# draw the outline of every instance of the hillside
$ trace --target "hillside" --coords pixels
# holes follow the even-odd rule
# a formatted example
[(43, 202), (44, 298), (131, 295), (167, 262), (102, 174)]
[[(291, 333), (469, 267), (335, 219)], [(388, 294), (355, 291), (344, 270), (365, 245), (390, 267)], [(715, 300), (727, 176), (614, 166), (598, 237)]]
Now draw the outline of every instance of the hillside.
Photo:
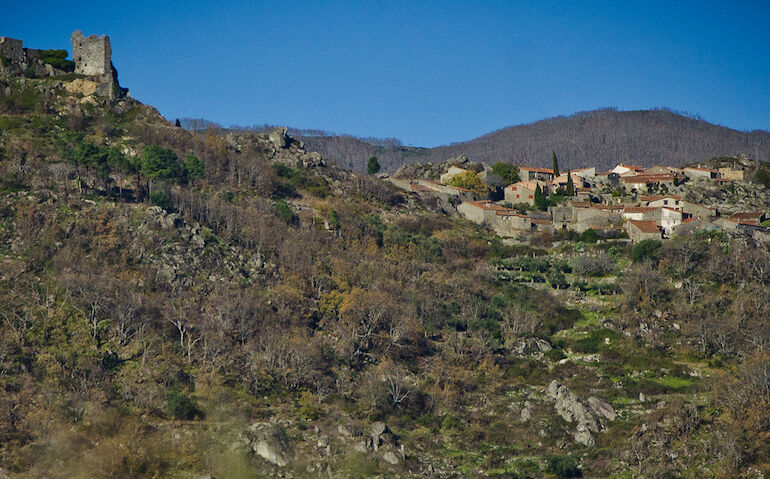
[(123, 95), (103, 96), (92, 75), (53, 72), (49, 75), (0, 76), (0, 478), (114, 478), (497, 477), (538, 478), (603, 477), (765, 477), (770, 471), (770, 367), (767, 289), (770, 285), (770, 252), (767, 247), (710, 230), (667, 242), (583, 241), (574, 236), (545, 235), (506, 242), (486, 228), (458, 218), (379, 179), (335, 166), (282, 130), (255, 132), (187, 131), (164, 120), (155, 109)]
[(302, 137), (309, 148), (345, 167), (351, 166), (362, 172), (369, 157), (377, 155), (386, 172), (393, 172), (402, 165), (429, 162), (439, 162), (465, 153), (471, 161), (479, 161), (491, 164), (501, 160), (521, 164), (544, 167), (550, 167), (552, 151), (556, 152), (563, 166), (571, 168), (595, 165), (598, 171), (609, 169), (620, 162), (648, 167), (658, 164), (681, 165), (722, 156), (745, 155), (753, 158), (758, 151), (761, 159), (770, 158), (770, 133), (764, 131), (742, 132), (664, 110), (626, 111), (604, 109), (538, 121), (534, 123), (504, 128), (469, 141), (429, 149), (373, 146), (364, 141), (349, 137)]

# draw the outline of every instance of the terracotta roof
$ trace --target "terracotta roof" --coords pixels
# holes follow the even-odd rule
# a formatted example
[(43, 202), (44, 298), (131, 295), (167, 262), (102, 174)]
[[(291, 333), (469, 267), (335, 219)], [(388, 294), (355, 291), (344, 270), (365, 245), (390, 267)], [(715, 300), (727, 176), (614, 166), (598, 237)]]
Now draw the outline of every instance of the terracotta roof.
[(553, 170), (551, 169), (534, 167), (520, 166), (519, 169), (521, 170), (535, 172), (542, 173), (553, 174)]
[(522, 181), (506, 186), (506, 189), (513, 187), (520, 187), (528, 190), (535, 191), (537, 187), (541, 182), (534, 180), (530, 180), (528, 181)]
[(682, 200), (682, 197), (677, 195), (648, 195), (644, 196), (639, 196), (640, 201), (656, 201), (662, 199), (666, 199), (668, 198), (678, 200)]
[(644, 233), (658, 233), (659, 229), (657, 225), (652, 221), (644, 221), (630, 220), (629, 223)]
[(738, 212), (731, 215), (730, 214), (730, 218), (741, 219), (757, 219), (761, 218), (764, 214), (763, 212), (759, 211), (755, 212)]
[(622, 210), (626, 207), (621, 204), (606, 205), (600, 204), (595, 204), (597, 205), (592, 205), (591, 208), (605, 210)]
[(677, 210), (677, 209), (665, 206), (659, 208), (675, 212), (681, 214), (683, 214), (681, 210)]
[(499, 210), (501, 211), (496, 211), (496, 215), (499, 216), (515, 216), (523, 218), (528, 218), (528, 216), (517, 213), (515, 211), (507, 210)]
[(690, 217), (682, 221), (682, 224), (691, 222), (696, 220), (698, 219), (694, 217)]
[(507, 209), (502, 207), (491, 201), (488, 200), (484, 201), (472, 201), (464, 202), (481, 209), (489, 210), (502, 211), (507, 211)]

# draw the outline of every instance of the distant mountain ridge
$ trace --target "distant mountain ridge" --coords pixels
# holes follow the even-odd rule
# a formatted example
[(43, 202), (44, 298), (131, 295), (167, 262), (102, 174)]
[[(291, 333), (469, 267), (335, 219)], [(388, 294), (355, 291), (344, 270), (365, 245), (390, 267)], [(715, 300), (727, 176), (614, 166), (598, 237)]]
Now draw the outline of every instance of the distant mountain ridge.
[(544, 167), (551, 166), (552, 152), (556, 152), (562, 168), (573, 168), (594, 165), (600, 170), (608, 169), (618, 163), (636, 164), (647, 167), (657, 164), (680, 165), (708, 160), (715, 157), (741, 155), (753, 158), (758, 154), (761, 160), (770, 160), (770, 132), (759, 130), (748, 132), (736, 130), (664, 109), (621, 111), (614, 109), (602, 109), (541, 120), (533, 123), (503, 128), (469, 141), (431, 148), (377, 145), (349, 136), (301, 136), (309, 151), (318, 151), (326, 158), (348, 168), (363, 171), (369, 158), (376, 155), (385, 172), (393, 172), (402, 165), (442, 161), (465, 153), (470, 160), (491, 163), (500, 161)]

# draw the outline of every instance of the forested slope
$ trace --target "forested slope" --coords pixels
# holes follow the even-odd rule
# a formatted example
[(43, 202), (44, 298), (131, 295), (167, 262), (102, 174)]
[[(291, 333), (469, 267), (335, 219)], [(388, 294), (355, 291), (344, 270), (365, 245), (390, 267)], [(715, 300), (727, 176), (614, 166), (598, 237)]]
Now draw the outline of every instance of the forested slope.
[(331, 137), (319, 136), (302, 137), (308, 147), (344, 166), (364, 171), (368, 157), (377, 156), (386, 171), (392, 172), (404, 164), (442, 161), (465, 153), (470, 160), (494, 164), (497, 160), (542, 167), (550, 167), (552, 152), (556, 152), (563, 167), (574, 168), (595, 165), (598, 170), (608, 170), (619, 162), (649, 167), (658, 164), (679, 165), (708, 160), (715, 157), (745, 155), (752, 158), (758, 153), (761, 159), (770, 159), (770, 133), (764, 131), (742, 132), (664, 110), (624, 111), (605, 109), (548, 119), (533, 123), (505, 128), (466, 142), (426, 149), (391, 146), (375, 146), (359, 139), (342, 136)]
[(374, 178), (324, 165), (289, 139), (283, 147), (262, 134), (191, 133), (166, 122), (152, 108), (126, 98), (112, 104), (65, 90), (72, 78), (0, 81), (0, 477), (171, 477), (176, 478), (331, 477), (760, 477), (770, 471), (770, 368), (767, 290), (770, 285), (770, 253), (765, 247), (709, 231), (666, 243), (583, 242), (574, 237), (538, 236), (507, 245), (483, 228), (450, 216)]

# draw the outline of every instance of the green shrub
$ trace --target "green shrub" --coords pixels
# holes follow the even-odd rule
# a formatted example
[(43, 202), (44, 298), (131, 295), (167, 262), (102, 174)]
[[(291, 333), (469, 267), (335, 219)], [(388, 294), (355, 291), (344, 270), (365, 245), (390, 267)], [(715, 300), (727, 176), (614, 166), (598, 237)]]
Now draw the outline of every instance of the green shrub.
[(580, 235), (579, 240), (586, 243), (596, 243), (598, 239), (598, 235), (594, 229), (587, 229)]
[(150, 194), (150, 200), (153, 205), (156, 205), (166, 210), (170, 210), (172, 206), (170, 196), (164, 192), (160, 191), (155, 191)]
[(570, 456), (565, 456), (551, 455), (546, 458), (548, 462), (547, 471), (553, 474), (558, 478), (571, 478), (582, 477), (582, 472), (579, 468), (575, 460)]
[(49, 64), (58, 69), (68, 72), (73, 72), (75, 68), (75, 64), (72, 60), (67, 60), (68, 52), (65, 50), (57, 50), (52, 49), (48, 50), (39, 50), (39, 58), (45, 63)]
[(657, 255), (662, 245), (661, 241), (657, 240), (648, 240), (650, 239), (641, 241), (634, 246), (631, 255), (632, 260), (637, 263), (648, 261), (653, 262), (657, 261)]
[(282, 220), (288, 224), (292, 224), (296, 221), (296, 217), (288, 203), (283, 200), (277, 202), (275, 206), (277, 214)]
[(167, 412), (173, 417), (180, 420), (193, 420), (197, 418), (203, 419), (205, 416), (204, 412), (199, 409), (195, 401), (191, 398), (177, 389), (173, 389), (167, 392)]

